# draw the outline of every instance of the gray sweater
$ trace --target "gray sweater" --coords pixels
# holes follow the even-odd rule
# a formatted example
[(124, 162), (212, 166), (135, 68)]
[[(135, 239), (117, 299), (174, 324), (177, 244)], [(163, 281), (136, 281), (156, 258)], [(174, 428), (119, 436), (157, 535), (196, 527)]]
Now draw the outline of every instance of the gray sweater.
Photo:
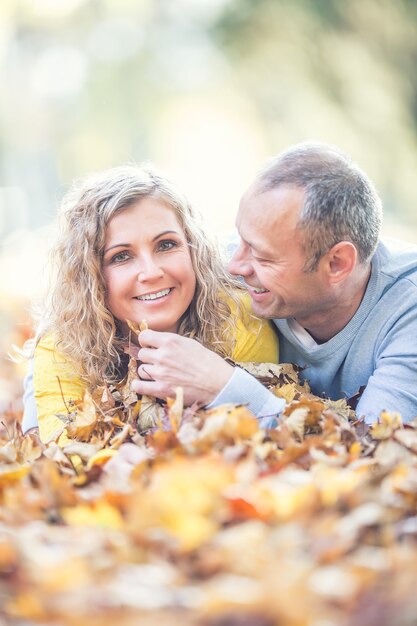
[[(401, 413), (404, 421), (411, 421), (417, 414), (417, 248), (398, 242), (386, 241), (379, 244), (372, 260), (372, 272), (364, 297), (354, 316), (341, 332), (325, 343), (308, 348), (299, 341), (285, 319), (274, 320), (280, 339), (280, 361), (295, 363), (305, 368), (301, 374), (310, 384), (313, 393), (334, 399), (349, 398), (365, 387), (357, 406), (357, 416), (364, 416), (367, 422), (375, 421), (383, 410)], [(253, 412), (260, 418), (282, 411), (283, 401), (276, 398), (251, 376), (237, 367), (231, 379), (211, 405), (229, 402), (247, 403)], [(262, 425), (272, 425), (271, 419), (265, 417)]]

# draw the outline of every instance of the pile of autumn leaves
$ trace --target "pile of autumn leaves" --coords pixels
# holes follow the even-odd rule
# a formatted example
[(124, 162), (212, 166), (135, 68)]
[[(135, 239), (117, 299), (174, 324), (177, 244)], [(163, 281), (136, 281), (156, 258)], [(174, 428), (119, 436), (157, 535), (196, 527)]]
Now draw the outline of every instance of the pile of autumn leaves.
[[(0, 442), (0, 624), (52, 624), (56, 626), (169, 626), (177, 624), (207, 626), (414, 626), (417, 622), (417, 424), (402, 425), (399, 416), (385, 414), (371, 430), (356, 420), (344, 403), (326, 403), (309, 395), (308, 389), (297, 384), (296, 373), (286, 365), (256, 373), (278, 394), (285, 396), (289, 405), (277, 429), (261, 431), (255, 418), (242, 406), (224, 406), (211, 411), (183, 410), (180, 391), (167, 408), (140, 404), (127, 391), (104, 388), (81, 407), (69, 407), (68, 415), (62, 417), (63, 427), (75, 440), (62, 448), (52, 441), (46, 447), (34, 436), (21, 436), (18, 425), (5, 427)], [(157, 426), (140, 434), (136, 426), (145, 408)]]

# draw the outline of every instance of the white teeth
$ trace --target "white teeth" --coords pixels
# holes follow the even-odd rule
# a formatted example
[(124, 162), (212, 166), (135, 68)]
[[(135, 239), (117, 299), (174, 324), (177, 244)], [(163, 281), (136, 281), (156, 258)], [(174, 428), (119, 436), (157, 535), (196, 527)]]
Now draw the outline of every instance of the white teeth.
[(253, 291), (256, 293), (264, 293), (268, 291), (267, 289), (261, 288), (253, 288)]
[(137, 299), (142, 301), (149, 300), (153, 300), (164, 296), (168, 294), (171, 290), (170, 288), (163, 290), (155, 293), (138, 296)]

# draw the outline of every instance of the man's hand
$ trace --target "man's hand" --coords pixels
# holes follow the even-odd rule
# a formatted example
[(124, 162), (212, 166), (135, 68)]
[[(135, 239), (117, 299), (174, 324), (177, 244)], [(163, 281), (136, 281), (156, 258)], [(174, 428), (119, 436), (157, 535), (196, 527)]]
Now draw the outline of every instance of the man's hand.
[(182, 387), (184, 391), (184, 400), (186, 405), (190, 405), (195, 402), (202, 406), (210, 403), (226, 384), (233, 374), (234, 368), (218, 355), (200, 344), (195, 340), (171, 333), (144, 330), (139, 335), (139, 342), (142, 347), (139, 351), (138, 358), (141, 363), (138, 369), (139, 380), (133, 380), (131, 387), (137, 393), (164, 399), (175, 396), (175, 388)]

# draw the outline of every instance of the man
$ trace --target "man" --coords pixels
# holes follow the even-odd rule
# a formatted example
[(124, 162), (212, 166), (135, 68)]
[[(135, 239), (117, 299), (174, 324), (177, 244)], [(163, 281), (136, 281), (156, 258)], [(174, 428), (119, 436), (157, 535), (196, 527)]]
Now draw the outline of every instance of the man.
[[(356, 413), (371, 422), (378, 418), (382, 410), (399, 412), (406, 422), (417, 416), (417, 251), (404, 246), (397, 250), (379, 241), (382, 212), (380, 199), (366, 175), (349, 159), (331, 146), (307, 143), (295, 146), (272, 160), (260, 173), (242, 198), (236, 222), (241, 241), (230, 262), (230, 273), (243, 277), (252, 300), (253, 311), (256, 315), (274, 320), (280, 339), (280, 361), (295, 363), (305, 368), (302, 373), (315, 394), (337, 399), (361, 393)], [(179, 386), (184, 387), (185, 401), (214, 406), (224, 402), (245, 403), (260, 418), (280, 413), (283, 403), (243, 370), (228, 363), (191, 339), (172, 334), (145, 330), (140, 336), (139, 379), (132, 384), (136, 392), (166, 398)]]

